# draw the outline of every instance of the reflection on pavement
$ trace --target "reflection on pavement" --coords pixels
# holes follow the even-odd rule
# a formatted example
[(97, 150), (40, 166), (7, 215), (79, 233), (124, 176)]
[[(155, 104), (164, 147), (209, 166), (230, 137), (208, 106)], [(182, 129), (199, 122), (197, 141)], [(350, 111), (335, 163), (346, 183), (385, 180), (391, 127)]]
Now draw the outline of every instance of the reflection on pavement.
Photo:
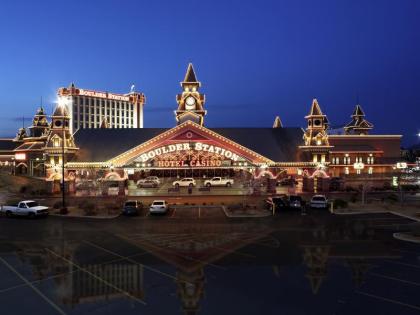
[[(392, 215), (372, 215), (337, 217), (325, 214), (314, 216), (302, 216), (291, 214), (268, 220), (209, 221), (185, 220), (118, 220), (99, 222), (53, 218), (38, 221), (0, 219), (0, 227), (3, 233), (0, 242), (0, 300), (3, 314), (25, 314), (34, 309), (43, 314), (117, 313), (122, 314), (198, 314), (233, 313), (258, 314), (262, 302), (267, 313), (279, 313), (283, 310), (324, 313), (333, 312), (352, 313), (381, 308), (405, 315), (420, 311), (416, 298), (420, 284), (419, 247), (393, 239), (392, 233), (406, 228), (411, 222)], [(26, 303), (20, 303), (23, 294)]]

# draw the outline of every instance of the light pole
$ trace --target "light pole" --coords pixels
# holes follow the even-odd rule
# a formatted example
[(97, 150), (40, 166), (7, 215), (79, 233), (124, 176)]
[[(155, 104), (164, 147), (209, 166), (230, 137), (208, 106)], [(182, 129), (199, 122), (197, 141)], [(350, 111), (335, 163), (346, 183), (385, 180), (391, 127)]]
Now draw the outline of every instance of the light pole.
[(405, 162), (400, 162), (396, 163), (396, 168), (398, 171), (398, 186), (400, 198), (400, 202), (402, 205), (403, 201), (403, 193), (401, 183), (401, 174), (403, 170), (407, 168), (407, 163)]
[[(365, 164), (361, 162), (357, 162), (353, 164), (353, 167), (357, 172), (359, 175), (361, 172), (364, 168)], [(365, 196), (367, 187), (367, 182), (365, 181), (363, 181), (362, 188), (362, 205), (366, 204), (365, 203)]]

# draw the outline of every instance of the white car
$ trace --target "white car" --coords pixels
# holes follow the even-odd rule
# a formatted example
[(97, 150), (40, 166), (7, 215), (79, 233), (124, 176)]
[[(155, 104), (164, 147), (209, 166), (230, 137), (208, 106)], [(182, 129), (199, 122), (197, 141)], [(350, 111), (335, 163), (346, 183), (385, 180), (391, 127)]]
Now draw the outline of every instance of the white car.
[(162, 214), (166, 213), (169, 209), (167, 202), (164, 200), (154, 200), (152, 204), (150, 205), (149, 212), (151, 214)]
[(177, 187), (175, 188), (182, 187), (192, 187), (196, 186), (196, 183), (194, 179), (192, 178), (182, 178), (181, 180), (177, 180), (173, 182), (173, 186)]
[(1, 212), (6, 214), (6, 216), (10, 216), (9, 217), (14, 215), (19, 216), (27, 216), (31, 218), (33, 218), (37, 216), (47, 216), (49, 212), (48, 211), (48, 207), (38, 205), (38, 203), (32, 200), (25, 200), (27, 201), (22, 201), (17, 204), (13, 205), (9, 205), (3, 206), (1, 208)]
[(148, 181), (153, 181), (157, 183), (157, 185), (160, 185), (160, 179), (156, 176), (148, 176), (147, 178), (138, 180), (137, 183), (138, 186)]
[(204, 185), (204, 186), (208, 187), (215, 186), (221, 186), (230, 187), (233, 185), (234, 181), (233, 179), (218, 177), (214, 177), (208, 180), (205, 180)]
[(327, 209), (328, 207), (328, 200), (325, 195), (314, 195), (311, 200), (310, 203), (310, 207), (313, 208), (322, 208)]

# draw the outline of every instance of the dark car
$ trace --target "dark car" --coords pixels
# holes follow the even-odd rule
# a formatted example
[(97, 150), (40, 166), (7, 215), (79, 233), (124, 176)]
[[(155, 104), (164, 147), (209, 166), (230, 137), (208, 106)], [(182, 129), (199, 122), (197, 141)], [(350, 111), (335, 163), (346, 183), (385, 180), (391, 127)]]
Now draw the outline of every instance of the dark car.
[(142, 209), (142, 204), (136, 200), (130, 200), (126, 201), (123, 207), (122, 214), (128, 216), (135, 216), (139, 215), (139, 211), (143, 210)]
[(290, 195), (288, 198), (288, 205), (291, 210), (303, 210), (305, 206), (305, 202), (302, 198), (301, 196), (294, 195)]
[(274, 212), (286, 210), (288, 209), (288, 205), (287, 196), (285, 195), (280, 195), (282, 196), (278, 196), (270, 197), (265, 200), (266, 204), (266, 207), (270, 210)]

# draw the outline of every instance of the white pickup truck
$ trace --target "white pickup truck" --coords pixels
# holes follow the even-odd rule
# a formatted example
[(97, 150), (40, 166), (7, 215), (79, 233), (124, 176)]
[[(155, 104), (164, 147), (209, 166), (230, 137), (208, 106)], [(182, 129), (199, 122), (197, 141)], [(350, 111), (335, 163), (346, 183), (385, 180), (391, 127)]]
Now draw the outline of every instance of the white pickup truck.
[(0, 211), (5, 214), (6, 214), (6, 216), (10, 217), (14, 215), (19, 216), (27, 216), (31, 218), (33, 218), (39, 216), (44, 216), (48, 215), (48, 207), (38, 205), (38, 203), (34, 201), (30, 200), (25, 200), (27, 201), (22, 201), (17, 204), (13, 205), (8, 205), (2, 206)]
[(212, 178), (204, 181), (204, 186), (208, 187), (215, 186), (221, 186), (230, 187), (233, 185), (234, 181), (233, 179), (218, 177), (214, 177)]

